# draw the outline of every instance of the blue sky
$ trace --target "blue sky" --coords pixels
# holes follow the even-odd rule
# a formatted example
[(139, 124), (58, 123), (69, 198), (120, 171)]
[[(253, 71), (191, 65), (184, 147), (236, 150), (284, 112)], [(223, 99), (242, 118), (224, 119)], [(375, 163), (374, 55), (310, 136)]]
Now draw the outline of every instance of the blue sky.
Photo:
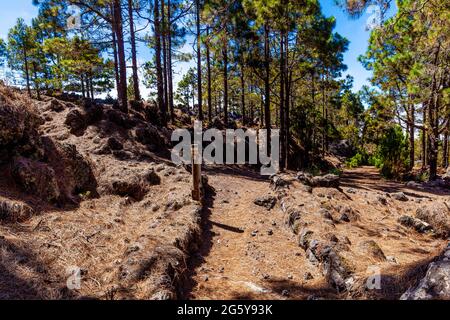
[[(371, 14), (366, 13), (360, 19), (351, 19), (339, 8), (335, 5), (333, 0), (320, 0), (325, 16), (335, 16), (337, 23), (335, 31), (347, 38), (350, 42), (349, 50), (345, 54), (344, 58), (348, 69), (345, 74), (350, 74), (355, 78), (354, 85), (354, 91), (358, 91), (364, 84), (368, 84), (367, 79), (370, 77), (371, 73), (364, 69), (357, 59), (359, 55), (365, 53), (370, 33), (366, 29), (366, 23)], [(11, 1), (2, 1), (2, 7), (0, 13), (0, 37), (5, 38), (9, 29), (14, 25), (17, 18), (22, 17), (28, 22), (37, 14), (37, 9), (32, 4), (32, 0), (17, 0)], [(175, 81), (194, 63), (185, 63), (175, 68), (176, 73)], [(144, 60), (148, 58), (148, 48), (140, 48), (141, 54), (140, 60)], [(187, 44), (185, 50), (189, 50), (191, 44)]]

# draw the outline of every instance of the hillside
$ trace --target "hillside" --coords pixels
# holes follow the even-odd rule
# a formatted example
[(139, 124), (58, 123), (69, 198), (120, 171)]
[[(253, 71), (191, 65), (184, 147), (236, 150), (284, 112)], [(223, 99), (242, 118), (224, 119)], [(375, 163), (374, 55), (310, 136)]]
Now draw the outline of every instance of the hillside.
[[(416, 287), (432, 261), (437, 261), (447, 245), (450, 228), (450, 190), (445, 179), (435, 183), (403, 183), (384, 180), (372, 166), (346, 170), (340, 178), (334, 175), (314, 177), (305, 172), (287, 172), (267, 179), (245, 166), (204, 166), (208, 182), (204, 202), (191, 201), (190, 167), (175, 166), (169, 161), (170, 131), (150, 122), (146, 114), (149, 104), (125, 114), (108, 104), (69, 102), (44, 96), (41, 101), (30, 99), (20, 92), (0, 86), (0, 163), (3, 174), (0, 180), (0, 299), (271, 299), (398, 299), (409, 289), (408, 297), (449, 298), (449, 292), (426, 287), (426, 278)], [(443, 257), (434, 268), (439, 272), (449, 272)], [(378, 274), (381, 278), (381, 289), (372, 288), (376, 284)]]

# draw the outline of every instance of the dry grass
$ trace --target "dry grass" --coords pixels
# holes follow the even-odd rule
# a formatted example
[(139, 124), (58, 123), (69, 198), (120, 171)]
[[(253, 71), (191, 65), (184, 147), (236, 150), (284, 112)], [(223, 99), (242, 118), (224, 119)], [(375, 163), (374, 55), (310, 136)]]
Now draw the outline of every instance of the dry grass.
[[(175, 281), (182, 276), (190, 243), (197, 240), (199, 231), (199, 218), (198, 205), (190, 200), (190, 186), (188, 173), (185, 169), (167, 166), (161, 157), (146, 150), (145, 146), (135, 142), (131, 132), (103, 121), (89, 127), (81, 137), (72, 136), (63, 122), (72, 105), (68, 104), (62, 112), (52, 111), (47, 102), (36, 102), (13, 90), (0, 86), (0, 98), (14, 110), (25, 109), (46, 119), (39, 129), (39, 134), (50, 136), (54, 139), (76, 145), (81, 154), (92, 160), (97, 181), (105, 185), (116, 170), (137, 174), (154, 167), (161, 179), (161, 185), (148, 187), (145, 197), (140, 201), (104, 193), (94, 199), (88, 194), (80, 194), (82, 202), (60, 208), (54, 207), (35, 197), (22, 193), (8, 176), (0, 176), (0, 198), (6, 199), (11, 203), (24, 203), (34, 210), (35, 215), (21, 223), (0, 222), (0, 299), (79, 299), (83, 298), (102, 299), (149, 299), (162, 290), (173, 297), (177, 294)], [(124, 145), (124, 149), (134, 156), (146, 155), (144, 159), (130, 159), (122, 162), (110, 154), (100, 155), (91, 153), (111, 136), (116, 136)], [(81, 288), (69, 291), (66, 281), (71, 277), (70, 270), (73, 266), (81, 269)], [(179, 205), (175, 208), (166, 208), (165, 204), (176, 201)], [(148, 264), (153, 259), (156, 263)]]

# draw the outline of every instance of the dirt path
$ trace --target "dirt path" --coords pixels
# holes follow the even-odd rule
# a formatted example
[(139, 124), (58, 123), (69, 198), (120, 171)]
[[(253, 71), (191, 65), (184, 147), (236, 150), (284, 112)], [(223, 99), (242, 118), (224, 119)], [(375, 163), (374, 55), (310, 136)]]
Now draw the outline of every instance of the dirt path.
[[(252, 174), (247, 171), (227, 170), (227, 172), (208, 172), (209, 184), (214, 190), (209, 199), (208, 208), (205, 213), (204, 238), (197, 255), (192, 259), (190, 283), (185, 287), (184, 297), (188, 299), (305, 299), (312, 296), (329, 297), (334, 296), (319, 269), (312, 265), (305, 256), (304, 252), (297, 244), (296, 236), (287, 227), (282, 213), (278, 206), (270, 211), (253, 203), (256, 197), (272, 194), (268, 181), (257, 174)], [(409, 195), (425, 199), (434, 195), (406, 188), (404, 184), (383, 180), (374, 167), (365, 167), (346, 171), (341, 180), (344, 192), (350, 188), (357, 188), (359, 195), (354, 200), (368, 216), (362, 224), (366, 224), (375, 230), (379, 226), (372, 221), (378, 217), (369, 215), (374, 206), (365, 200), (368, 194), (374, 196), (381, 193), (402, 191)], [(321, 200), (315, 190), (310, 201), (304, 198), (304, 202)], [(414, 253), (410, 260), (420, 259)], [(397, 229), (394, 215), (392, 223)], [(337, 230), (348, 227), (339, 225)], [(433, 249), (435, 243), (427, 243)], [(424, 252), (424, 257), (430, 253)], [(422, 241), (428, 241), (425, 237)]]
[(194, 260), (194, 269), (190, 286), (186, 291), (186, 298), (193, 299), (263, 299), (304, 298), (322, 291), (323, 279), (305, 280), (304, 276), (306, 272), (316, 273), (315, 268), (307, 264), (303, 251), (296, 243), (295, 236), (285, 225), (281, 211), (276, 207), (270, 211), (253, 203), (256, 197), (272, 194), (267, 177), (263, 179), (258, 175), (253, 176), (247, 172), (239, 172), (232, 174), (226, 173), (209, 176), (209, 183), (215, 190), (211, 206), (208, 210), (203, 244)]

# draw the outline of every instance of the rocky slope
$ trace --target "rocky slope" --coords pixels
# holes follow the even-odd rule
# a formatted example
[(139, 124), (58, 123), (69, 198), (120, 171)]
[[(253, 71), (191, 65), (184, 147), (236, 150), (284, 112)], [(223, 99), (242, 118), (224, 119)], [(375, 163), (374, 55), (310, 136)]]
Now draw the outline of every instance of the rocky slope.
[[(169, 131), (160, 129), (147, 122), (145, 112), (136, 112), (126, 115), (108, 105), (93, 104), (86, 101), (80, 105), (45, 97), (43, 102), (32, 100), (8, 88), (0, 87), (0, 167), (5, 174), (0, 177), (0, 299), (100, 298), (105, 299), (131, 298), (156, 299), (174, 298), (178, 295), (176, 283), (182, 279), (185, 268), (185, 261), (191, 245), (199, 235), (200, 205), (190, 200), (190, 181), (188, 171), (181, 167), (175, 167), (167, 160)], [(76, 285), (68, 286), (71, 281)]]

